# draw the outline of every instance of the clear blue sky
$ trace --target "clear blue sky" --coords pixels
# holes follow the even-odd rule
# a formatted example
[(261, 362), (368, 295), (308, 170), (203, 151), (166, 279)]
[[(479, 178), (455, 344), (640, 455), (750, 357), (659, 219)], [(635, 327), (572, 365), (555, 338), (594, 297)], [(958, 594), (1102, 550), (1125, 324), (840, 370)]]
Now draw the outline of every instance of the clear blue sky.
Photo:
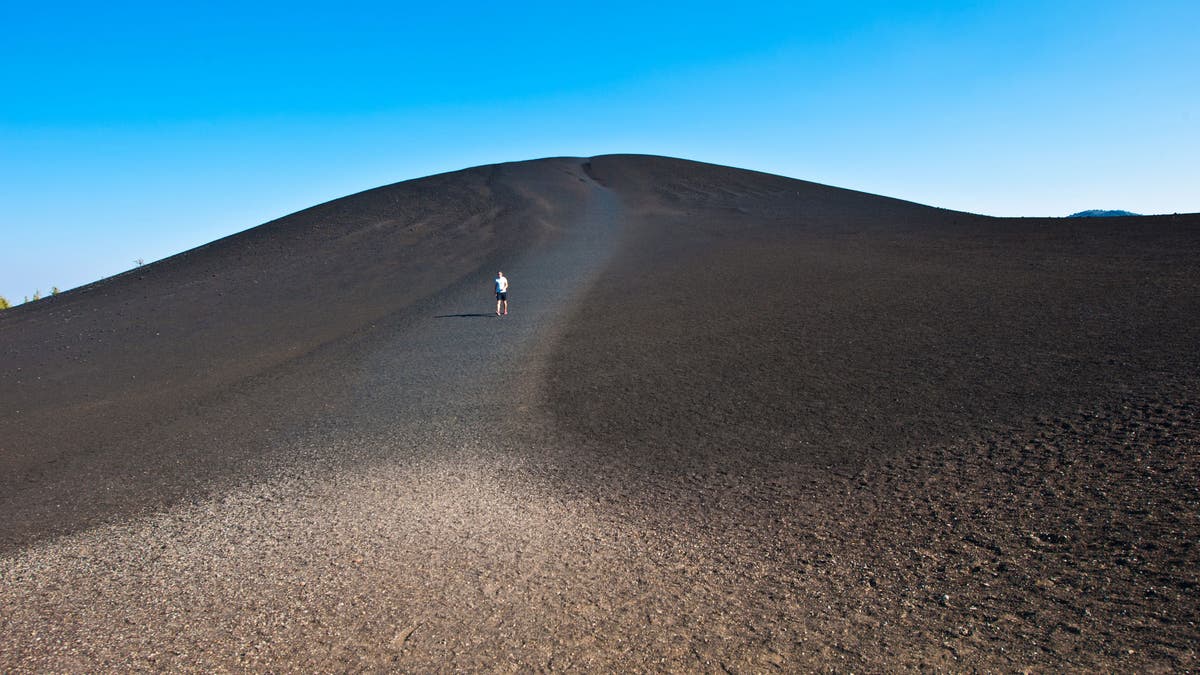
[(68, 2), (9, 2), (0, 7), (0, 293), (13, 301), (54, 285), (67, 289), (172, 254), (323, 201), (379, 185), (480, 164), (551, 156), (635, 152), (670, 155), (761, 170), (950, 208), (994, 215), (1063, 215), (1092, 207), (1158, 213), (1200, 211), (1200, 3), (1187, 1), (993, 2), (517, 2)]

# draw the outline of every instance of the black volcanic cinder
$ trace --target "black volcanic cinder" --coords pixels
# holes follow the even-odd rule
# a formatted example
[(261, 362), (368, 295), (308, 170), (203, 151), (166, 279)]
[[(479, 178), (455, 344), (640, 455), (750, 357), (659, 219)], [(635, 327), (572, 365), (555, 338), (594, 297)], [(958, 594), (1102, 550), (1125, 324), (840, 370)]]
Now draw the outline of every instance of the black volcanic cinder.
[[(330, 202), (99, 283), (0, 313), (0, 670), (600, 670), (604, 671), (1191, 670), (1199, 652), (1197, 487), (1200, 483), (1200, 215), (1099, 219), (1002, 219), (966, 214), (762, 173), (660, 157), (629, 155), (551, 159), (483, 167), (387, 186)], [(504, 321), (494, 320), (493, 273), (511, 275), (521, 301)]]

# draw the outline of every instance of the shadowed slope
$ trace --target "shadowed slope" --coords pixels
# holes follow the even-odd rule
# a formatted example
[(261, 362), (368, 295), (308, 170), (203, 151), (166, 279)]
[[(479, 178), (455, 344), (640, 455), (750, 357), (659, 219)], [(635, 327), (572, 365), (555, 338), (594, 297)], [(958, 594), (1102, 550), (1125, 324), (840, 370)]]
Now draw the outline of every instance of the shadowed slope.
[(1193, 216), (1100, 220), (995, 219), (735, 169), (651, 157), (603, 157), (591, 161), (591, 174), (622, 195), (630, 218), (622, 253), (580, 312), (558, 353), (560, 376), (551, 383), (555, 412), (563, 424), (612, 447), (635, 447), (630, 459), (663, 469), (689, 470), (710, 461), (718, 465), (775, 459), (858, 466), (862, 458), (926, 444), (984, 426), (1013, 423), (1034, 414), (1056, 415), (1119, 392), (1195, 385), (1200, 369), (1200, 261), (1200, 218)]
[(563, 335), (548, 378), (548, 404), (563, 430), (560, 483), (584, 495), (601, 490), (619, 521), (634, 522), (686, 554), (663, 556), (712, 597), (698, 601), (682, 590), (664, 594), (662, 616), (687, 616), (700, 625), (691, 644), (698, 657), (733, 669), (1013, 669), (1145, 670), (1194, 668), (1200, 648), (1198, 624), (1200, 456), (1200, 215), (1105, 219), (996, 219), (958, 213), (732, 169), (647, 157), (594, 158), (589, 172), (623, 197), (628, 220), (621, 249)]

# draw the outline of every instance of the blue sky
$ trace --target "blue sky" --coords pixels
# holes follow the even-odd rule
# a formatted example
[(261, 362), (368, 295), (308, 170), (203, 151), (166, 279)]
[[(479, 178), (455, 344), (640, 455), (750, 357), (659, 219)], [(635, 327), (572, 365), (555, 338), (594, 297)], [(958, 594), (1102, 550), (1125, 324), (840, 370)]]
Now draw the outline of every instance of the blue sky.
[(161, 258), (323, 201), (384, 184), (480, 164), (553, 156), (633, 152), (661, 154), (744, 167), (951, 208), (994, 215), (1063, 215), (1093, 207), (1157, 213), (1200, 212), (1200, 42), (1194, 39), (1200, 8), (1197, 2), (665, 2), (558, 2), (517, 3), (221, 2), (5, 3), (0, 9), (0, 294), (14, 302), (55, 285), (65, 290)]

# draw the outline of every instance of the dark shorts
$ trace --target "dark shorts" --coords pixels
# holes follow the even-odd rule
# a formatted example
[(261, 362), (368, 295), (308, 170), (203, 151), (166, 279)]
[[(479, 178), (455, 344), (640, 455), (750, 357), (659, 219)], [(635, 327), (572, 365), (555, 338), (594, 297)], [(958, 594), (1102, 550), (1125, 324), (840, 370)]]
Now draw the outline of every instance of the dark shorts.
[(497, 301), (507, 301), (507, 292), (498, 292), (497, 291), (496, 296)]

